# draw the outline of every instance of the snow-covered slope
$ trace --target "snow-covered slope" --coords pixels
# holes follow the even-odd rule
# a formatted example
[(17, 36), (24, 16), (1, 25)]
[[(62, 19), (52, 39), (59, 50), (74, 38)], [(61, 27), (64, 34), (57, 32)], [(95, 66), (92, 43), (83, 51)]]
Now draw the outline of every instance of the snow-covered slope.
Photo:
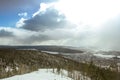
[(1, 80), (74, 80), (68, 77), (67, 76), (67, 71), (63, 70), (64, 74), (65, 75), (54, 73), (53, 74), (53, 69), (38, 69), (40, 70), (36, 71), (22, 75), (18, 75), (11, 77), (3, 79), (0, 79)]

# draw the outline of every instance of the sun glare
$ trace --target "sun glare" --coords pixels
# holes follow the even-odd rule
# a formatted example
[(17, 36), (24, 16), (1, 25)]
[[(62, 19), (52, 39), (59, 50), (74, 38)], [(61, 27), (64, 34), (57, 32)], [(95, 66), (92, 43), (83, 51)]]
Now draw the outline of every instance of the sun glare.
[(70, 21), (76, 24), (81, 24), (79, 23), (86, 25), (91, 25), (95, 27), (96, 27), (103, 23), (109, 19), (113, 17), (114, 17), (120, 13), (119, 7), (120, 9), (119, 2), (118, 0), (60, 0), (55, 4), (55, 8), (65, 15), (69, 21)]

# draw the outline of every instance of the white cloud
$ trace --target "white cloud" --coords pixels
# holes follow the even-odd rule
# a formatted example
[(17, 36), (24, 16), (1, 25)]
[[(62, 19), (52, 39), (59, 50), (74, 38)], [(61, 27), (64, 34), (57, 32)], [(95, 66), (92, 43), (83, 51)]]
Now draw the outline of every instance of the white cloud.
[(23, 17), (27, 17), (28, 13), (26, 12), (22, 13), (18, 13), (18, 16)]
[(54, 7), (55, 3), (50, 3), (48, 4), (44, 3), (40, 3), (40, 9), (36, 12), (34, 13), (32, 17), (35, 17), (37, 15), (44, 14), (48, 8), (53, 7)]
[(16, 23), (16, 27), (19, 28), (25, 24), (24, 21), (28, 19), (22, 18)]

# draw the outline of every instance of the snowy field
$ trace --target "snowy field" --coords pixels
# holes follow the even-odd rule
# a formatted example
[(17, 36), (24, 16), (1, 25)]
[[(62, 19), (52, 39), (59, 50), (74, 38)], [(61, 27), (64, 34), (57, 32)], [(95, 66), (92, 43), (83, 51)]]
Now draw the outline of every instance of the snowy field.
[(53, 73), (53, 70), (51, 69), (38, 69), (40, 70), (36, 71), (26, 74), (22, 75), (18, 75), (11, 77), (3, 79), (0, 79), (1, 80), (74, 80), (68, 77), (67, 76), (67, 71), (64, 70), (64, 75), (59, 74), (59, 76), (57, 73)]

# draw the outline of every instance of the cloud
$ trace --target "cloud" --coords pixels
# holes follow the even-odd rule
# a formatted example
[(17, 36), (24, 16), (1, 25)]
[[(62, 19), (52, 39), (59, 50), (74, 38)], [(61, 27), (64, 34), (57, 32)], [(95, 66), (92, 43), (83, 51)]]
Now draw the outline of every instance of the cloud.
[(38, 35), (33, 35), (22, 38), (17, 37), (16, 40), (17, 43), (24, 44), (30, 44), (28, 45), (33, 44), (34, 46), (35, 43), (39, 43), (40, 44), (42, 42), (50, 40), (50, 37), (46, 35), (40, 34)]
[(18, 28), (26, 24), (24, 22), (26, 19), (25, 18), (21, 18), (16, 24), (17, 29)]
[(18, 13), (18, 16), (23, 17), (27, 17), (28, 13), (26, 12), (22, 13)]
[(47, 35), (48, 34), (42, 34), (44, 33), (30, 31), (22, 29), (15, 28), (5, 27), (0, 27), (0, 41), (5, 43), (0, 43), (2, 44), (11, 44), (9, 45), (13, 44), (11, 45), (21, 44), (28, 45), (38, 43), (40, 43), (44, 41), (48, 41), (52, 39), (52, 38)]
[(26, 20), (24, 19), (23, 18), (18, 21), (16, 25), (20, 25), (22, 26), (18, 26), (24, 29), (30, 30), (33, 31), (43, 31), (47, 29), (53, 29), (60, 28), (66, 26), (67, 22), (64, 15), (63, 14), (59, 14), (59, 11), (58, 11), (51, 6), (47, 8), (43, 11), (42, 12), (40, 7), (39, 11), (35, 12), (32, 18)]
[(12, 32), (2, 29), (0, 29), (0, 37), (4, 38), (7, 37), (13, 37), (14, 36)]

